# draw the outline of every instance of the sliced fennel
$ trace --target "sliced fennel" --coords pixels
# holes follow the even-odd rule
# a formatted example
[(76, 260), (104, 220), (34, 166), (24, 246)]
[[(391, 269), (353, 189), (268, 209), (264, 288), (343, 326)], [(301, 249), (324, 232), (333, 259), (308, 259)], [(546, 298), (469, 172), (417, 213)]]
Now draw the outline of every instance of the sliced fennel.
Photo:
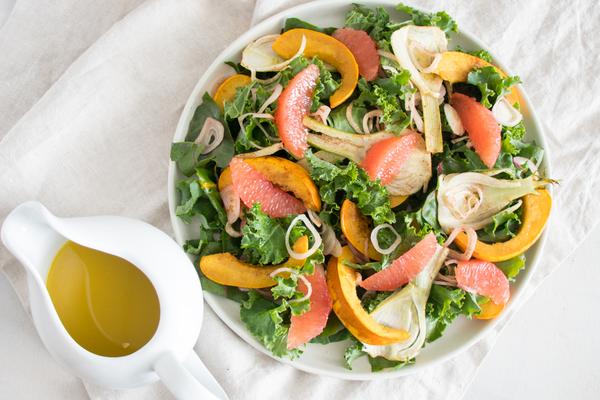
[[(362, 162), (371, 146), (380, 141), (396, 135), (384, 131), (366, 135), (345, 132), (326, 125), (310, 117), (305, 117), (303, 121), (304, 125), (313, 131), (321, 133), (321, 135), (309, 133), (307, 140), (311, 145), (329, 153), (336, 154), (349, 159), (358, 164)], [(423, 147), (422, 149), (414, 149), (407, 159), (402, 168), (390, 183), (385, 185), (390, 195), (399, 196), (407, 196), (417, 192), (427, 185), (432, 175), (431, 156)]]
[(492, 222), (493, 216), (505, 208), (514, 200), (533, 192), (537, 189), (546, 185), (547, 181), (537, 180), (532, 176), (524, 179), (512, 180), (504, 180), (476, 172), (467, 172), (455, 174), (443, 175), (439, 177), (437, 194), (438, 208), (438, 220), (442, 228), (447, 232), (459, 227), (466, 228), (480, 229)]
[(313, 131), (321, 133), (322, 135), (308, 134), (308, 141), (311, 145), (327, 152), (339, 155), (347, 158), (359, 164), (364, 158), (368, 149), (374, 144), (384, 139), (395, 136), (391, 133), (387, 132), (380, 132), (368, 135), (361, 135), (342, 131), (328, 126), (310, 117), (305, 117), (303, 120), (304, 125)]
[(438, 153), (443, 151), (443, 144), (438, 100), (442, 94), (441, 90), (443, 81), (437, 75), (426, 72), (428, 66), (434, 63), (439, 54), (447, 50), (447, 40), (443, 31), (437, 27), (408, 25), (392, 33), (390, 41), (394, 54), (402, 67), (410, 72), (412, 82), (419, 90), (423, 107), (424, 132), (427, 151), (431, 153)]
[(433, 257), (414, 280), (410, 282), (403, 288), (389, 297), (381, 303), (377, 307), (370, 315), (380, 323), (390, 327), (407, 330), (411, 336), (407, 341), (384, 346), (380, 346), (364, 344), (364, 351), (373, 357), (383, 357), (389, 360), (400, 361), (408, 361), (416, 356), (420, 351), (426, 339), (426, 306), (433, 281), (441, 268), (449, 250), (438, 245)]

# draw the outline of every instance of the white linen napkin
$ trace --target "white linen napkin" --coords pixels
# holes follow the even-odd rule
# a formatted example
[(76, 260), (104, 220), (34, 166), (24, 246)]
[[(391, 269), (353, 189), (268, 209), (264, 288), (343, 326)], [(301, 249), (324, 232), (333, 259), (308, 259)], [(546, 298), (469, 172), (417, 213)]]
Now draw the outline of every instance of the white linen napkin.
[[(171, 233), (166, 198), (166, 175), (170, 142), (182, 108), (198, 78), (215, 57), (229, 42), (263, 17), (302, 1), (250, 0), (237, 1), (183, 0), (106, 0), (102, 2), (67, 0), (51, 6), (18, 1), (5, 26), (0, 29), (0, 149), (0, 219), (23, 200), (38, 199), (59, 215), (115, 214), (139, 218)], [(548, 148), (554, 167), (553, 178), (561, 180), (556, 189), (549, 244), (530, 285), (520, 300), (526, 301), (543, 279), (576, 249), (600, 218), (600, 203), (592, 197), (600, 191), (600, 142), (595, 131), (600, 124), (599, 69), (594, 56), (600, 53), (595, 22), (600, 19), (600, 9), (591, 1), (569, 7), (569, 2), (471, 2), (468, 7), (457, 0), (440, 3), (432, 0), (418, 2), (419, 7), (435, 9), (443, 6), (458, 22), (460, 27), (476, 34), (519, 75), (546, 128)], [(261, 398), (326, 398), (355, 399), (375, 398), (460, 399), (508, 318), (483, 340), (459, 356), (413, 376), (377, 382), (350, 382), (307, 374), (277, 362), (248, 346), (222, 323), (208, 306), (202, 331), (196, 350), (232, 399)], [(108, 390), (84, 383), (91, 398), (121, 400), (171, 398), (161, 383), (126, 391)], [(28, 305), (23, 271), (5, 249), (0, 246), (0, 267), (13, 285), (24, 305)], [(32, 365), (32, 373), (44, 374)]]

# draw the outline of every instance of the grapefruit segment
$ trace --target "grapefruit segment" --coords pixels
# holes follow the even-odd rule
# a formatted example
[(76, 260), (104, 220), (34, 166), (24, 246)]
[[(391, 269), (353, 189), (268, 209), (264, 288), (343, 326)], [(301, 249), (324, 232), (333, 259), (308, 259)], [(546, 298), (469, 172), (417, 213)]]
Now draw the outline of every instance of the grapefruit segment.
[[(328, 317), (332, 307), (332, 301), (328, 292), (324, 269), (321, 265), (315, 265), (313, 275), (305, 275), (312, 287), (312, 293), (310, 297), (310, 309), (303, 314), (298, 316), (292, 315), (287, 341), (287, 348), (292, 349), (306, 343), (321, 333), (327, 323)], [(306, 294), (307, 288), (303, 281), (299, 281), (299, 290)]]
[(475, 150), (485, 165), (489, 168), (493, 168), (499, 155), (501, 147), (501, 128), (491, 111), (485, 107), (473, 98), (460, 93), (453, 93), (451, 100), (451, 105), (455, 108), (464, 127)]
[(300, 200), (284, 191), (271, 182), (260, 172), (253, 168), (247, 163), (239, 158), (233, 158), (229, 166), (231, 173), (231, 178), (236, 192), (246, 207), (252, 207), (254, 203), (260, 203), (262, 211), (271, 217), (278, 218), (287, 216), (293, 214), (300, 214), (306, 212), (306, 208)]
[(387, 268), (372, 275), (368, 278), (360, 283), (360, 286), (368, 290), (383, 291), (393, 291), (412, 280), (420, 273), (436, 252), (438, 244), (434, 233), (429, 233), (419, 242), (415, 246), (398, 258)]
[(302, 121), (305, 116), (309, 114), (312, 101), (312, 96), (318, 79), (320, 75), (317, 65), (311, 64), (299, 73), (289, 82), (287, 87), (282, 92), (277, 101), (277, 107), (274, 116), (277, 129), (284, 146), (291, 154), (297, 158), (302, 158), (308, 147), (307, 141), (308, 131), (304, 126)]
[(376, 45), (372, 38), (364, 31), (349, 28), (339, 28), (331, 35), (344, 44), (350, 51), (353, 55), (358, 65), (359, 73), (368, 81), (373, 80), (378, 76), (380, 61)]
[(458, 287), (464, 290), (488, 297), (496, 304), (506, 304), (510, 296), (509, 281), (503, 272), (494, 264), (490, 262), (474, 259), (467, 261), (459, 261), (455, 271), (455, 275)]
[(399, 137), (393, 137), (379, 141), (369, 148), (361, 165), (366, 171), (372, 180), (380, 179), (383, 185), (390, 183), (398, 173), (409, 157), (412, 151), (419, 148), (424, 148), (424, 142), (420, 134), (410, 130), (409, 133)]

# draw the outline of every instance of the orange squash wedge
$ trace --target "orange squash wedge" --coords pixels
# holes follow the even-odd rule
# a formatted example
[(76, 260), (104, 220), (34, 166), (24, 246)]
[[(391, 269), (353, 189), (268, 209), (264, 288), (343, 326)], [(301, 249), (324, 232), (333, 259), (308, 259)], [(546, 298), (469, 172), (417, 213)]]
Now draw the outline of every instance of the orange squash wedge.
[[(277, 283), (269, 276), (272, 272), (281, 267), (296, 268), (303, 267), (304, 261), (291, 258), (283, 264), (270, 266), (258, 266), (246, 263), (238, 259), (230, 253), (219, 253), (201, 257), (199, 265), (202, 272), (206, 277), (215, 282), (223, 285), (247, 288), (262, 288), (274, 286)], [(307, 236), (302, 236), (294, 243), (293, 248), (295, 252), (304, 252), (308, 251), (309, 241)]]
[[(517, 235), (508, 241), (491, 244), (486, 244), (478, 240), (472, 257), (482, 260), (492, 262), (498, 262), (507, 260), (517, 256), (523, 253), (531, 247), (539, 238), (544, 228), (550, 214), (552, 199), (547, 189), (538, 189), (535, 194), (529, 194), (523, 197), (523, 204), (522, 225)], [(457, 236), (455, 243), (464, 251), (468, 242), (466, 234), (462, 233)]]
[(480, 304), (481, 310), (479, 314), (473, 316), (473, 318), (481, 320), (487, 320), (492, 319), (496, 317), (504, 310), (505, 304), (497, 304), (491, 301), (487, 301), (486, 303)]
[[(456, 51), (447, 51), (442, 54), (440, 61), (433, 72), (440, 76), (444, 80), (454, 83), (461, 82), (466, 82), (468, 74), (472, 69), (488, 66), (494, 67), (502, 77), (508, 76), (504, 72), (497, 67), (480, 58), (469, 54)], [(511, 91), (505, 95), (505, 98), (512, 104), (518, 103), (520, 98), (518, 89), (516, 87), (512, 87)]]
[(354, 57), (350, 50), (341, 42), (331, 36), (319, 32), (306, 29), (292, 29), (281, 34), (273, 44), (272, 49), (281, 57), (287, 59), (291, 58), (298, 50), (302, 41), (302, 36), (306, 36), (306, 47), (303, 53), (305, 57), (310, 58), (316, 56), (324, 62), (332, 66), (341, 74), (342, 78), (341, 85), (333, 94), (329, 99), (331, 108), (335, 108), (351, 96), (358, 82), (359, 71), (358, 66)]
[[(302, 200), (306, 207), (315, 211), (320, 211), (321, 207), (321, 201), (319, 191), (306, 170), (296, 163), (280, 157), (270, 156), (248, 158), (243, 160), (252, 167), (263, 174), (268, 180), (282, 188), (284, 190), (293, 193), (298, 199)], [(229, 166), (222, 171), (218, 181), (218, 188), (221, 190), (232, 183), (231, 173)]]
[(358, 272), (344, 264), (344, 260), (355, 261), (349, 248), (345, 245), (339, 258), (332, 257), (328, 263), (327, 274), (328, 289), (333, 302), (333, 309), (344, 326), (361, 342), (373, 345), (386, 345), (406, 341), (409, 337), (409, 333), (404, 330), (391, 328), (379, 323), (363, 309), (361, 302), (357, 295), (356, 288), (357, 280), (359, 276)]
[(232, 184), (232, 182), (231, 171), (229, 167), (226, 167), (221, 173), (218, 180), (218, 187), (219, 191), (223, 190), (226, 187)]
[(390, 195), (390, 204), (391, 208), (394, 208), (400, 205), (405, 202), (408, 198), (408, 196), (396, 195)]
[(321, 203), (319, 191), (306, 170), (296, 163), (281, 157), (271, 156), (263, 156), (265, 157), (249, 158), (244, 159), (245, 162), (266, 176), (268, 180), (282, 188), (284, 190), (293, 193), (298, 199), (302, 200), (307, 208), (316, 211), (320, 211), (321, 207)]
[(218, 87), (213, 97), (217, 105), (223, 110), (225, 101), (231, 101), (235, 96), (236, 92), (239, 87), (245, 86), (251, 83), (251, 79), (249, 76), (241, 74), (234, 74), (223, 81)]
[(370, 234), (371, 230), (368, 219), (363, 215), (355, 203), (347, 199), (343, 203), (340, 212), (340, 223), (342, 232), (350, 244), (361, 253), (366, 256), (377, 261), (381, 260), (381, 254), (376, 251), (370, 240)]

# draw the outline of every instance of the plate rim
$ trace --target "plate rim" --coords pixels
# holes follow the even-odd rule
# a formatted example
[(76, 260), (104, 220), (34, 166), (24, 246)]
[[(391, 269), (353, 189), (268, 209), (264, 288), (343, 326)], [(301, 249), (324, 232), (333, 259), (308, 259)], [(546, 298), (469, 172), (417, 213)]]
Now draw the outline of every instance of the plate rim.
[[(407, 368), (389, 371), (372, 372), (334, 371), (322, 367), (310, 366), (285, 358), (275, 356), (260, 344), (238, 321), (234, 321), (221, 311), (220, 301), (228, 299), (203, 291), (204, 299), (223, 323), (253, 348), (275, 360), (309, 373), (356, 381), (365, 381), (396, 378), (413, 374), (440, 364), (464, 352), (483, 339), (501, 322), (510, 315), (516, 304), (523, 300), (523, 294), (529, 286), (537, 267), (548, 238), (548, 222), (535, 246), (537, 254), (529, 262), (518, 291), (511, 299), (501, 316), (485, 322), (487, 326), (457, 347), (426, 363), (416, 363)], [(221, 51), (201, 75), (188, 98), (179, 118), (171, 143), (185, 136), (188, 122), (187, 118), (195, 104), (202, 89), (207, 86), (209, 77), (222, 65), (221, 56), (243, 46), (255, 39), (255, 33), (263, 28), (298, 12), (304, 12), (325, 7), (341, 8), (352, 4), (346, 0), (330, 0), (326, 2), (316, 0), (285, 9), (267, 18), (245, 31)], [(546, 140), (546, 133), (530, 100), (522, 85), (518, 84), (520, 95), (529, 114), (530, 122), (538, 133), (535, 139), (544, 150), (544, 159), (542, 164), (549, 177), (551, 173), (551, 159)], [(184, 240), (179, 224), (182, 223), (175, 214), (176, 198), (175, 182), (177, 172), (175, 163), (169, 159), (167, 190), (170, 220), (176, 242), (182, 247)], [(490, 51), (488, 46), (467, 30), (459, 29), (458, 34), (473, 42), (480, 48), (489, 52), (496, 65), (511, 76), (511, 71), (494, 52)], [(361, 5), (393, 7), (399, 2), (395, 0), (357, 0)], [(550, 186), (549, 190), (552, 196), (554, 191)], [(420, 7), (414, 7), (420, 10), (429, 11)], [(555, 213), (553, 207), (551, 214)]]

